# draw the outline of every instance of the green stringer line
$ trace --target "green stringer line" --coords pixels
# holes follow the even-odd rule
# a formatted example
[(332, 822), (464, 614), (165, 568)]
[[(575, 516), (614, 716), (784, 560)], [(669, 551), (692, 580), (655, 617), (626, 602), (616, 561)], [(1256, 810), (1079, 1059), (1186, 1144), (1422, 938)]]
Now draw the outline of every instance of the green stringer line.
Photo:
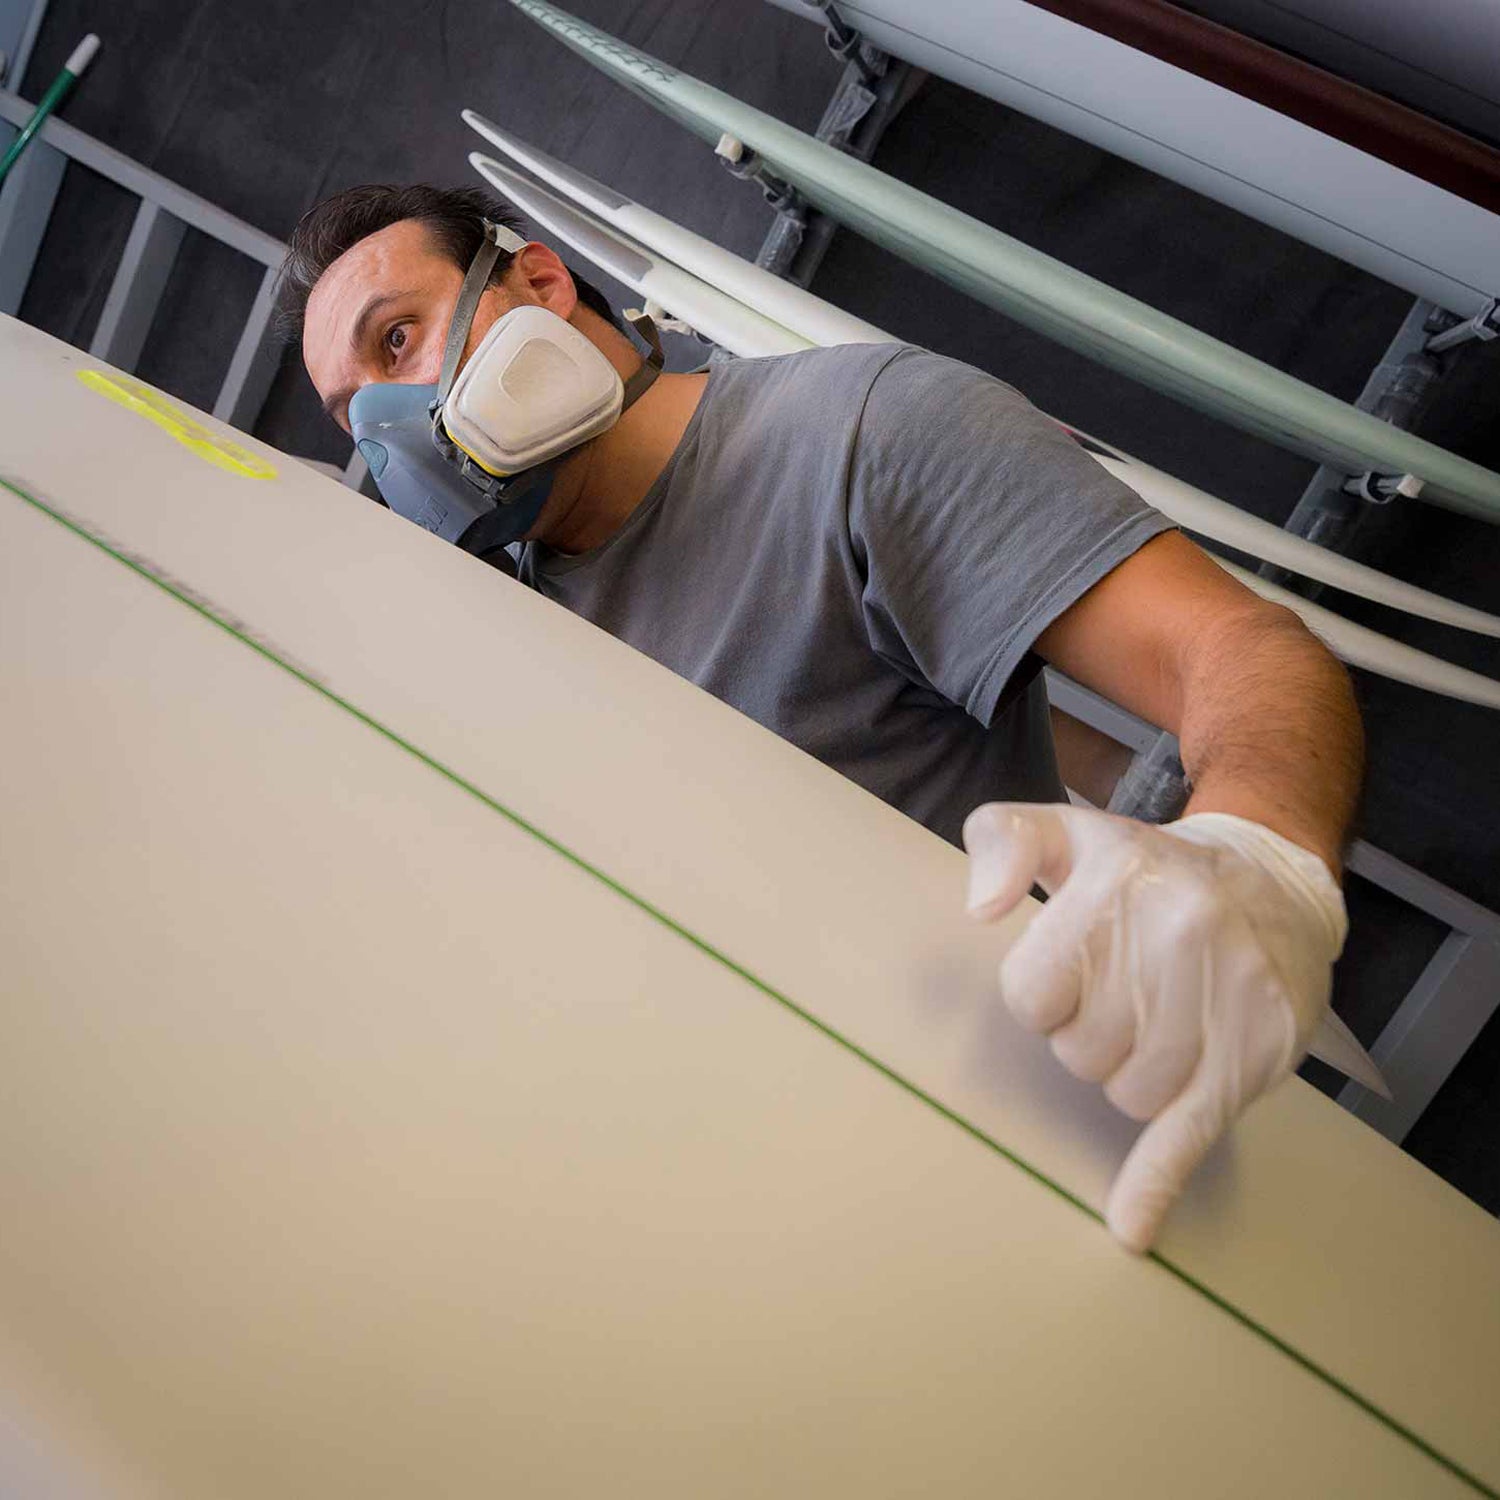
[[(77, 521), (2, 478), (0, 486), (163, 591), (395, 745), (717, 963), (823, 1035), (1095, 1222), (1103, 1223), (1103, 1217), (1085, 1201), (737, 961), (491, 795), (212, 610)], [(1500, 1500), (1500, 1494), (1380, 1407), (1184, 1269), (1152, 1250), (1147, 1257), (1183, 1284), (1483, 1496)]]

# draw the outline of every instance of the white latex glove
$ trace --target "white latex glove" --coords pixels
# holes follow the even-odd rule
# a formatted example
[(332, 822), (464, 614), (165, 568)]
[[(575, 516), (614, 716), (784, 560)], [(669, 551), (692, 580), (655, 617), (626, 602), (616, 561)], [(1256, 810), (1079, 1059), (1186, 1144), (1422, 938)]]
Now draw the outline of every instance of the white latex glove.
[(1149, 1121), (1113, 1182), (1105, 1214), (1110, 1231), (1129, 1249), (1145, 1251), (1198, 1163), (1241, 1110), (1298, 1066), (1329, 1003), (1332, 964), (1342, 948), (1348, 925), (1341, 892), (1322, 859), (1258, 824), (1228, 814), (1200, 813), (1161, 828), (1072, 805), (994, 804), (978, 807), (966, 821), (963, 838), (970, 857), (969, 914), (992, 921), (1014, 908), (1036, 882), (1050, 897), (999, 967), (1003, 999), (1023, 1026), (1048, 1035), (1054, 1055), (1077, 1077), (1102, 1083), (1109, 1101), (1132, 1118)]

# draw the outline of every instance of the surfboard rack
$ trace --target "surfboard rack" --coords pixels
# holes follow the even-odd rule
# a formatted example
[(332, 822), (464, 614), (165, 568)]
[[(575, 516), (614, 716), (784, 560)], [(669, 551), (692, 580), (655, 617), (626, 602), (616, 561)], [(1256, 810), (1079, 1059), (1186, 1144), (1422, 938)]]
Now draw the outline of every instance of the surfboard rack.
[[(825, 41), (831, 53), (845, 62), (845, 68), (814, 133), (818, 139), (867, 162), (887, 127), (926, 79), (926, 72), (875, 47), (843, 17), (833, 0), (810, 0), (822, 14)], [(836, 229), (834, 222), (810, 206), (797, 190), (767, 170), (754, 151), (727, 135), (715, 150), (721, 161), (734, 176), (756, 182), (777, 214), (754, 263), (805, 288), (809, 286)]]
[(1430, 354), (1439, 354), (1474, 341), (1487, 342), (1500, 336), (1500, 299), (1491, 298), (1486, 306), (1469, 319), (1429, 338), (1425, 346), (1426, 352)]
[(866, 86), (874, 86), (886, 69), (876, 60), (885, 56), (874, 49), (868, 48), (862, 34), (848, 23), (833, 0), (809, 0), (821, 11), (825, 28), (825, 43), (831, 53), (842, 61), (857, 68)]
[(800, 194), (783, 179), (770, 172), (758, 154), (735, 137), (725, 133), (715, 148), (715, 153), (723, 166), (735, 177), (753, 182), (760, 187), (768, 203), (780, 213), (804, 218), (808, 207)]
[[(1500, 315), (1495, 298), (1468, 320), (1425, 300), (1417, 299), (1354, 404), (1398, 428), (1409, 430), (1416, 425), (1442, 383), (1465, 353), (1500, 335)], [(1284, 525), (1288, 531), (1337, 553), (1347, 553), (1360, 529), (1395, 498), (1416, 498), (1419, 483), (1409, 475), (1341, 472), (1336, 466), (1323, 465), (1315, 472)], [(1267, 563), (1258, 570), (1265, 578), (1313, 600), (1321, 593), (1320, 585)]]
[[(719, 142), (715, 152), (723, 166), (735, 177), (758, 184), (766, 200), (775, 211), (776, 216), (755, 262), (768, 269), (787, 267), (796, 262), (803, 248), (810, 222), (816, 214), (798, 192), (782, 179), (770, 172), (757, 154), (735, 138), (725, 135)], [(776, 269), (775, 274), (787, 275), (786, 269)], [(803, 272), (810, 279), (812, 271)]]
[(1420, 493), (1421, 481), (1412, 475), (1386, 475), (1367, 472), (1362, 475), (1348, 479), (1343, 487), (1344, 493), (1351, 494), (1371, 504), (1386, 505), (1398, 496), (1416, 497)]

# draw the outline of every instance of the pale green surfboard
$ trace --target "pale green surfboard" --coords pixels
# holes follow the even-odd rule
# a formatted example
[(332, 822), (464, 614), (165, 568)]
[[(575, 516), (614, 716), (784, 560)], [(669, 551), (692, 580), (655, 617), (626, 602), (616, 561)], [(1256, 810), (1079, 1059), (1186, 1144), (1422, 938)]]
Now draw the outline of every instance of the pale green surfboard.
[(619, 41), (542, 0), (511, 0), (580, 55), (711, 144), (727, 134), (759, 154), (769, 170), (793, 184), (817, 207), (913, 264), (1062, 343), (1251, 433), (1352, 473), (1410, 474), (1421, 482), (1421, 497), (1492, 522), (1500, 522), (1500, 475), (1407, 433), (1084, 275), (920, 191)]

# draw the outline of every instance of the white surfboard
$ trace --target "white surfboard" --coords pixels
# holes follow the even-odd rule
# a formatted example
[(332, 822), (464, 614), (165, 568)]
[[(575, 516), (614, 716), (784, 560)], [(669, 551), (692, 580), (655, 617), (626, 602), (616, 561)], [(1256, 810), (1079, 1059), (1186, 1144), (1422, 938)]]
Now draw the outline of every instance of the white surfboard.
[(1133, 1129), (1003, 1018), (993, 968), (1017, 924), (977, 929), (961, 918), (963, 857), (898, 813), (605, 634), (328, 479), (18, 323), (1, 320), (0, 387), (7, 423), (0, 494), (0, 701), (16, 707), (0, 740), (0, 950), (5, 956), (0, 1105), (0, 1396), (8, 1416), (107, 1492), (244, 1500), (274, 1495), (922, 1494), (1093, 1493), (1484, 1495), (1500, 1486), (1500, 1225), (1314, 1090), (1293, 1080), (1251, 1111), (1190, 1191), (1153, 1259), (1121, 1254), (1095, 1216)]
[[(465, 110), (462, 117), (476, 132), (589, 216), (618, 230), (641, 250), (599, 238), (586, 219), (571, 218), (569, 233), (594, 237), (598, 254), (629, 257), (647, 264), (619, 278), (671, 308), (701, 296), (707, 319), (721, 320), (721, 293), (741, 302), (814, 345), (894, 342), (894, 336), (715, 244), (524, 142), (474, 111)], [(1305, 541), (1070, 427), (1098, 459), (1177, 522), (1217, 541), (1371, 601), (1491, 637), (1500, 636), (1500, 617), (1443, 598)], [(518, 193), (540, 213), (558, 215), (561, 202), (551, 194), (540, 196), (531, 184), (483, 156), (470, 155), (476, 170), (526, 211)], [(677, 302), (645, 287), (645, 276), (659, 276), (666, 267), (687, 271), (696, 281), (677, 288)], [(705, 335), (733, 350), (739, 345), (719, 339), (705, 326)]]
[[(1018, 0), (840, 0), (840, 10), (875, 46), (1187, 186), (1465, 317), (1476, 315), (1500, 289), (1495, 267), (1500, 224), (1492, 212), (1241, 95), (1079, 24)], [(772, 0), (784, 9), (822, 23), (818, 7), (804, 0)], [(1347, 8), (1398, 14), (1402, 5), (1371, 6), (1350, 0)], [(1419, 24), (1414, 6), (1410, 28), (1433, 29), (1429, 6)]]
[[(1482, 706), (1500, 709), (1500, 683), (1364, 628), (1265, 580), (1215, 559), (1259, 594), (1292, 609), (1343, 660), (1392, 679)], [(469, 159), (482, 176), (551, 233), (613, 276), (645, 294), (644, 268), (662, 258), (496, 162), (476, 154)], [(1084, 437), (1085, 448), (1098, 461), (1181, 524), (1213, 536), (1228, 506), (1205, 495), (1195, 504), (1196, 492), (1177, 482), (1157, 483), (1157, 472)], [(724, 346), (734, 353), (750, 356), (789, 353), (815, 344), (766, 318), (757, 324), (750, 308), (736, 326), (741, 342)], [(697, 290), (724, 295), (680, 270), (670, 311), (693, 327)], [(1256, 535), (1255, 526), (1284, 535), (1245, 515), (1246, 528), (1225, 527), (1227, 535)], [(1298, 545), (1351, 569), (1359, 566), (1304, 543)], [(1404, 586), (1374, 573), (1397, 598)], [(1440, 606), (1449, 603), (1428, 595)]]

